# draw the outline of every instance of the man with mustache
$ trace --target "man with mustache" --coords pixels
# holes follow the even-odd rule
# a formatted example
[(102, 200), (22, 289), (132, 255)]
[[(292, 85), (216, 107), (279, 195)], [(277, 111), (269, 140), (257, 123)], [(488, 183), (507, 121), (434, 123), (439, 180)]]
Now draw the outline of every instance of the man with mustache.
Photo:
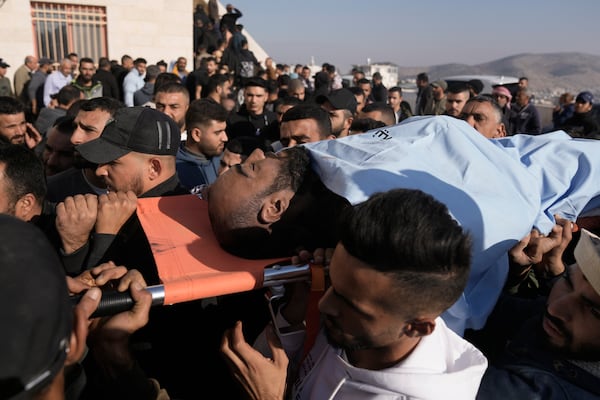
[[(600, 394), (600, 377), (597, 372), (600, 365), (600, 238), (587, 230), (582, 230), (574, 252), (575, 263), (565, 268), (562, 255), (571, 239), (571, 224), (559, 219), (559, 224), (548, 237), (528, 238), (521, 242), (522, 254), (534, 254), (536, 248), (544, 250), (542, 242), (553, 243), (552, 247), (536, 267), (542, 266), (552, 286), (547, 296), (530, 299), (506, 296), (501, 298), (485, 329), (480, 333), (476, 340), (490, 360), (491, 366), (486, 372), (477, 398), (488, 399), (526, 398), (531, 399), (597, 399)], [(532, 265), (527, 265), (534, 259), (524, 256), (517, 263), (523, 266), (522, 271), (526, 272)]]

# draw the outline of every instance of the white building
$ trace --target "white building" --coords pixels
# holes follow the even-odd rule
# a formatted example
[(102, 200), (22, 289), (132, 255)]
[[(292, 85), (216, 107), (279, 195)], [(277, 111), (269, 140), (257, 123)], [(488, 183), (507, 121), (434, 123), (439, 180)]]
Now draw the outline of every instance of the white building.
[(382, 76), (382, 83), (386, 88), (390, 88), (398, 85), (398, 65), (390, 62), (378, 62), (372, 63), (368, 59), (366, 65), (358, 65), (355, 67), (364, 72), (367, 79), (371, 80), (372, 76), (375, 72), (379, 72)]
[[(143, 57), (151, 64), (163, 59), (168, 63), (182, 56), (188, 58), (188, 65), (193, 65), (193, 12), (197, 4), (206, 4), (207, 0), (76, 0), (53, 0), (37, 1), (15, 0), (0, 0), (0, 36), (2, 40), (0, 55), (11, 67), (8, 71), (8, 76), (12, 79), (14, 72), (23, 62), (25, 56), (30, 54), (40, 57), (47, 57), (57, 61), (74, 51), (81, 57), (91, 57), (97, 62), (99, 57), (104, 56), (119, 60), (122, 55), (127, 54), (134, 58)], [(264, 61), (267, 56), (266, 52), (257, 44), (248, 32), (244, 31), (250, 47), (260, 61)], [(220, 14), (225, 13), (225, 8), (219, 3)]]

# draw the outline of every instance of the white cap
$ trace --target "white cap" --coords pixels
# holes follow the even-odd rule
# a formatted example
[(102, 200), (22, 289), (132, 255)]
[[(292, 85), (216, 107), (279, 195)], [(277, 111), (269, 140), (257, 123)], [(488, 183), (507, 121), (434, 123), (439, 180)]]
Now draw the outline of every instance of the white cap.
[(600, 295), (600, 237), (592, 233), (585, 229), (582, 229), (580, 238), (574, 252), (575, 259), (580, 269), (588, 281), (597, 293)]

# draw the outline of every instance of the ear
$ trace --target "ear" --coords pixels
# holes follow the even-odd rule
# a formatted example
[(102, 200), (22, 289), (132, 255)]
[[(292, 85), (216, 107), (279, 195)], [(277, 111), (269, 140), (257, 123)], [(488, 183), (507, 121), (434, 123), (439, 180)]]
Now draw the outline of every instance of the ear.
[(496, 136), (493, 137), (495, 138), (499, 138), (506, 137), (506, 128), (504, 123), (500, 123), (497, 128)]
[(259, 223), (270, 225), (280, 220), (284, 212), (288, 209), (290, 201), (294, 195), (294, 191), (287, 189), (283, 189), (272, 194), (266, 197), (259, 211)]
[(346, 130), (350, 129), (350, 125), (351, 126), (354, 119), (354, 118), (355, 117), (351, 116), (347, 118), (344, 125), (344, 129)]
[(195, 127), (190, 130), (192, 131), (188, 131), (188, 136), (191, 136), (195, 142), (199, 142), (201, 140), (202, 132), (199, 127)]
[(31, 193), (27, 193), (17, 200), (15, 207), (15, 215), (16, 217), (25, 221), (29, 221), (34, 215), (33, 214), (35, 210), (37, 203), (35, 196)]
[(420, 337), (430, 335), (434, 330), (436, 325), (435, 318), (426, 317), (410, 321), (404, 328), (403, 333), (409, 337)]
[(154, 180), (161, 176), (161, 174), (163, 167), (160, 159), (158, 158), (150, 158), (148, 162), (148, 179), (150, 180)]
[(69, 342), (69, 350), (65, 361), (65, 365), (72, 365), (82, 360), (87, 350), (86, 342), (89, 331), (89, 321), (85, 319), (83, 314), (75, 312), (73, 314), (74, 319), (73, 322), (73, 330), (72, 330)]

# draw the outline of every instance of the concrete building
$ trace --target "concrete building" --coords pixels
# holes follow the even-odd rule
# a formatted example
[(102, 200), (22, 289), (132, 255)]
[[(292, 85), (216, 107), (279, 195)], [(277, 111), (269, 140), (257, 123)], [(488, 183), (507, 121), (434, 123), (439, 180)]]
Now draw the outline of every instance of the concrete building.
[[(99, 57), (104, 56), (119, 60), (124, 53), (134, 57), (143, 57), (151, 64), (163, 59), (168, 62), (174, 61), (180, 56), (186, 57), (191, 67), (193, 58), (193, 13), (197, 4), (206, 5), (206, 0), (144, 0), (55, 0), (37, 1), (15, 0), (0, 0), (0, 35), (3, 39), (0, 51), (0, 55), (10, 66), (7, 76), (12, 79), (14, 72), (23, 62), (24, 57), (29, 54), (41, 57), (48, 57), (58, 61), (70, 52), (75, 52), (81, 57), (88, 56), (97, 61)], [(244, 29), (250, 48), (261, 62), (265, 60), (267, 54)], [(219, 1), (219, 8), (221, 16), (226, 10)]]

